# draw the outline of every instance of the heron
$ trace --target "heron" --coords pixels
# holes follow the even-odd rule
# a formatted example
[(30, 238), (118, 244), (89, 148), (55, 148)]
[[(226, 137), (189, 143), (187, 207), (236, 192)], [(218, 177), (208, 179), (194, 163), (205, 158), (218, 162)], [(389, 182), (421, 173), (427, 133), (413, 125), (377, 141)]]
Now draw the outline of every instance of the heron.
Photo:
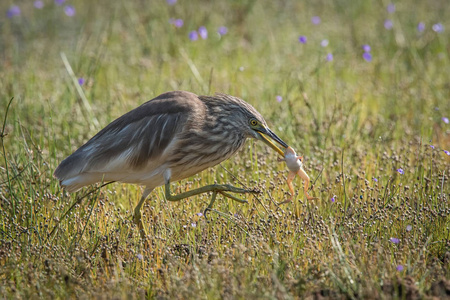
[(134, 221), (138, 227), (143, 238), (147, 236), (146, 230), (142, 220), (141, 208), (149, 195), (155, 188), (164, 185), (165, 198), (170, 201), (178, 201), (199, 194), (211, 192), (212, 196), (207, 209), (211, 209), (218, 193), (226, 197), (241, 203), (248, 203), (234, 194), (254, 193), (255, 190), (240, 188), (227, 184), (212, 184), (178, 194), (171, 194), (170, 183), (190, 177), (229, 158), (243, 146), (247, 138), (251, 138), (262, 141), (283, 157), (288, 145), (271, 130), (262, 116), (255, 108), (240, 98), (224, 94), (216, 94), (212, 96), (203, 96), (184, 91), (173, 91), (164, 93), (119, 117), (101, 130), (88, 141), (60, 163), (53, 175), (60, 181), (60, 185), (69, 192), (74, 192), (86, 186), (101, 182), (119, 182), (137, 184), (145, 187), (142, 195), (134, 210)]

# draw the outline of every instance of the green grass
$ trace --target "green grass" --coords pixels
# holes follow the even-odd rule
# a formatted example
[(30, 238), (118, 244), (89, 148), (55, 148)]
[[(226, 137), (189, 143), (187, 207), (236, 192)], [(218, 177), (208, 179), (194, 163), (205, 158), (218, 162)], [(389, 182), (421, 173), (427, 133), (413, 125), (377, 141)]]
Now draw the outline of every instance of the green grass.
[[(441, 119), (450, 117), (450, 60), (449, 56), (450, 8), (446, 1), (396, 0), (396, 13), (387, 14), (388, 1), (180, 1), (171, 7), (164, 1), (75, 1), (71, 3), (77, 9), (74, 17), (65, 16), (63, 7), (46, 0), (43, 10), (34, 9), (32, 1), (17, 1), (22, 15), (6, 19), (6, 12), (14, 2), (2, 1), (0, 9), (0, 101), (2, 126), (0, 172), (0, 298), (172, 298), (221, 299), (301, 298), (321, 295), (332, 298), (398, 298), (440, 296), (450, 293), (442, 287), (450, 278), (449, 179), (450, 159), (442, 150), (450, 150), (450, 126)], [(306, 169), (315, 184), (312, 194), (320, 200), (305, 201), (300, 180), (294, 181), (299, 194), (293, 203), (277, 208), (275, 203), (287, 199), (286, 166), (276, 161), (278, 155), (259, 142), (249, 141), (236, 156), (214, 168), (172, 186), (179, 192), (216, 182), (261, 189), (261, 195), (247, 197), (248, 205), (219, 198), (209, 219), (196, 215), (208, 205), (208, 194), (172, 204), (165, 200), (163, 190), (158, 188), (144, 206), (144, 220), (148, 226), (150, 247), (145, 247), (131, 218), (143, 188), (119, 183), (100, 188), (90, 187), (72, 195), (61, 189), (52, 174), (59, 162), (119, 115), (168, 90), (187, 90), (199, 94), (228, 93), (242, 98), (258, 108), (274, 131), (304, 156)], [(189, 41), (188, 32), (204, 25), (210, 33), (207, 40)], [(362, 57), (362, 44), (370, 44), (373, 60), (367, 63)], [(183, 18), (184, 26), (177, 29), (168, 23), (169, 18)], [(221, 38), (216, 33), (218, 26), (227, 26), (230, 32)], [(445, 31), (436, 33), (431, 27), (440, 21)], [(416, 27), (421, 20), (427, 25), (424, 32), (418, 33)], [(320, 25), (313, 25), (310, 20), (315, 15), (322, 17)], [(394, 27), (387, 31), (382, 24), (391, 18)], [(297, 42), (300, 35), (308, 36), (307, 45)], [(80, 89), (77, 85), (78, 77), (87, 79)], [(334, 61), (326, 62), (326, 54), (333, 53)], [(319, 46), (323, 39), (329, 39), (328, 47)]]

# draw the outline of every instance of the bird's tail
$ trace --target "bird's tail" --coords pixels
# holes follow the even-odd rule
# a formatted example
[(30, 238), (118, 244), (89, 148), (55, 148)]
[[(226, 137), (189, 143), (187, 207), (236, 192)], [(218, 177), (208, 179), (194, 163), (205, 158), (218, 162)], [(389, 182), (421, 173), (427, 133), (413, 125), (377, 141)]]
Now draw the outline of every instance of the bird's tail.
[(87, 163), (84, 156), (80, 152), (75, 152), (61, 162), (52, 175), (60, 181), (60, 185), (66, 189), (70, 192), (74, 192), (85, 186), (96, 182), (91, 174), (83, 172)]

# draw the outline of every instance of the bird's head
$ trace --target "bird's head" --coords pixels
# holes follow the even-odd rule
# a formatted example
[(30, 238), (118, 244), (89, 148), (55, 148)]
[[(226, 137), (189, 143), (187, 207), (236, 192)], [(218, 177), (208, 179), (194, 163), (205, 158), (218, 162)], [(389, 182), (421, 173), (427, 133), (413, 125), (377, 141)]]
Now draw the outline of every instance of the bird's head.
[(221, 112), (227, 111), (227, 120), (232, 122), (234, 128), (236, 128), (247, 137), (254, 138), (262, 141), (282, 156), (284, 157), (285, 150), (289, 146), (270, 129), (262, 116), (254, 107), (241, 99), (232, 96), (221, 94), (216, 95), (216, 99), (222, 101), (226, 101), (226, 105), (221, 106)]
[[(267, 126), (266, 122), (261, 118), (257, 118), (256, 116), (252, 116), (248, 118), (248, 125), (250, 129), (250, 133), (252, 137), (262, 141), (282, 156), (284, 156), (285, 149), (289, 146), (282, 140)], [(278, 147), (281, 146), (282, 148)]]

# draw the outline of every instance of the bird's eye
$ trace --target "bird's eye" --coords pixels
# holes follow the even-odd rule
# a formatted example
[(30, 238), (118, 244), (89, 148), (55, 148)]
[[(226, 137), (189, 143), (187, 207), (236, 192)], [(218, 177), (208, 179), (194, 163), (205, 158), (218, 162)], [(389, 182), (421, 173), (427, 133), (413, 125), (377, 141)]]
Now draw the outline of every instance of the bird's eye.
[(250, 125), (253, 126), (257, 126), (258, 124), (257, 120), (253, 119), (250, 120)]

